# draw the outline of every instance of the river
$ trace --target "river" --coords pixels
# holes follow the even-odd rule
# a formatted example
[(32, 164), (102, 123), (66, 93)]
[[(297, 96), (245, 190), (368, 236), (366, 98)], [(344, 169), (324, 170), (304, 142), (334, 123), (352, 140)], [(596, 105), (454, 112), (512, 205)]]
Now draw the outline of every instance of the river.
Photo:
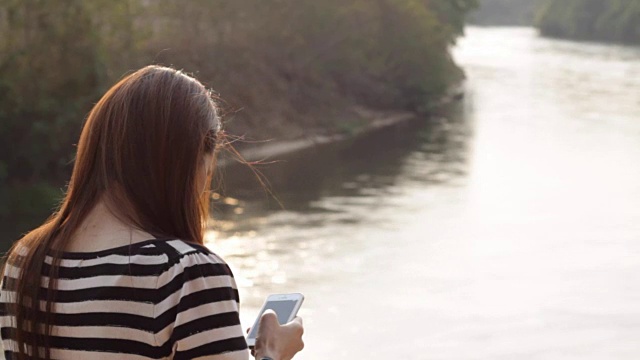
[(619, 359), (640, 358), (640, 104), (640, 48), (541, 39), (532, 28), (470, 28), (454, 49), (454, 56), (468, 76), (466, 99), (444, 111), (437, 121), (416, 121), (349, 141), (302, 152), (262, 169), (282, 205), (256, 189), (256, 182), (247, 171), (228, 169), (227, 185), (234, 198), (220, 204), (215, 229), (208, 234), (209, 246), (226, 258), (237, 275), (242, 301), (242, 322), (249, 327), (264, 297), (273, 292), (304, 292), (306, 299), (299, 314), (304, 318), (306, 349), (295, 359)]

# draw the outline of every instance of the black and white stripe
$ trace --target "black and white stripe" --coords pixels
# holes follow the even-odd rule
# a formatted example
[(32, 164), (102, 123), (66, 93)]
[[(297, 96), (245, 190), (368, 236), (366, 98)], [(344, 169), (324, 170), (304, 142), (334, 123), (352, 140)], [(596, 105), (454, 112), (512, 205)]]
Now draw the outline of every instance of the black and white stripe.
[[(248, 359), (247, 347), (239, 319), (239, 296), (232, 272), (224, 261), (204, 247), (179, 240), (155, 239), (131, 245), (93, 253), (64, 253), (59, 267), (52, 333), (50, 340), (52, 357), (58, 359), (74, 358), (91, 359), (159, 359), (164, 358), (187, 359)], [(14, 285), (20, 269), (7, 264), (0, 293), (0, 335), (7, 359), (14, 359), (17, 346), (15, 339), (15, 318), (7, 305), (15, 302)], [(42, 274), (48, 274), (52, 258), (47, 258)], [(44, 275), (41, 283), (43, 290), (48, 286), (49, 278)], [(40, 311), (44, 310), (45, 302), (43, 297), (40, 301)]]

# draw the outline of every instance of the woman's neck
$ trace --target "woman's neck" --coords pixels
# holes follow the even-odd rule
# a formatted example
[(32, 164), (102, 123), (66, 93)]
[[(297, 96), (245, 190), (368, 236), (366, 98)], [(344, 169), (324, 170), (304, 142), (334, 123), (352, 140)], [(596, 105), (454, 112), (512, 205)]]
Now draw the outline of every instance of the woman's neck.
[(150, 234), (122, 221), (112, 210), (102, 198), (88, 214), (63, 250), (70, 252), (87, 252), (98, 251), (148, 240), (155, 238)]

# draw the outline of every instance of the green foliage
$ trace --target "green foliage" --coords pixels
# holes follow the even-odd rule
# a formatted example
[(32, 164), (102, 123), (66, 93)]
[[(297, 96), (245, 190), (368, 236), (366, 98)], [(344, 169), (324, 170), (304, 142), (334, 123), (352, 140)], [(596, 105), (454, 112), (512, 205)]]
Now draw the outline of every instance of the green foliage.
[(468, 14), (478, 9), (480, 0), (432, 0), (427, 2), (429, 6), (437, 13), (441, 24), (449, 28), (449, 33), (456, 35), (462, 35), (464, 30), (464, 26), (467, 21)]
[(619, 42), (635, 44), (640, 44), (640, 0), (545, 0), (541, 7), (536, 19), (536, 23), (542, 34), (548, 36), (578, 39)]
[[(60, 189), (68, 176), (74, 148), (85, 115), (101, 93), (115, 77), (110, 72), (122, 73), (118, 66), (132, 51), (124, 44), (117, 44), (116, 40), (134, 36), (125, 31), (124, 23), (133, 21), (122, 14), (121, 7), (130, 3), (125, 0), (88, 2), (80, 0), (68, 0), (63, 2), (40, 0), (4, 0), (0, 6), (0, 80), (0, 223), (9, 223), (16, 228), (8, 233), (15, 235), (34, 225), (30, 220), (34, 218), (41, 220), (54, 206), (60, 197)], [(108, 22), (110, 26), (100, 26), (101, 22)]]
[(37, 0), (4, 0), (0, 5), (0, 105), (0, 214), (6, 220), (43, 210), (49, 211), (59, 196), (59, 190), (68, 177), (74, 149), (84, 117), (102, 93), (125, 73), (150, 63), (170, 65), (190, 71), (221, 94), (228, 110), (243, 109), (230, 115), (226, 126), (230, 132), (260, 139), (303, 136), (310, 128), (339, 132), (350, 128), (340, 118), (354, 105), (386, 109), (420, 110), (442, 95), (461, 74), (451, 59), (448, 49), (462, 32), (466, 15), (477, 5), (475, 0), (231, 0), (220, 1), (200, 0), (183, 1), (171, 0), (73, 0), (59, 1)]
[(20, 234), (42, 223), (52, 213), (63, 194), (61, 190), (44, 181), (28, 184), (15, 184), (9, 188), (7, 184), (0, 180), (0, 221), (0, 250), (6, 250), (12, 241), (17, 239)]

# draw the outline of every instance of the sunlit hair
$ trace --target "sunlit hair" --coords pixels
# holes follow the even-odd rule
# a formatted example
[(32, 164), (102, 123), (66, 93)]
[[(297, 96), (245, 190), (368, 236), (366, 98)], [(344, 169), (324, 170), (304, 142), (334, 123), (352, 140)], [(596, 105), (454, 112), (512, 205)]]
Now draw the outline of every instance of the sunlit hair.
[[(5, 278), (4, 286), (15, 291), (16, 303), (28, 306), (14, 306), (16, 326), (14, 337), (18, 344), (19, 358), (28, 358), (26, 349), (41, 349), (31, 352), (31, 358), (50, 358), (48, 341), (53, 321), (52, 306), (55, 296), (55, 286), (60, 258), (60, 250), (64, 249), (87, 215), (102, 198), (121, 220), (156, 237), (171, 237), (201, 244), (208, 213), (209, 194), (198, 188), (197, 179), (206, 153), (214, 153), (219, 143), (220, 123), (216, 105), (209, 91), (197, 80), (174, 69), (157, 66), (148, 66), (126, 77), (111, 88), (93, 108), (84, 125), (77, 148), (77, 155), (68, 189), (59, 209), (42, 225), (19, 240), (8, 253), (7, 263), (22, 269), (17, 281)], [(52, 255), (52, 266), (48, 266), (45, 275), (54, 282), (41, 291), (41, 276), (45, 259)], [(38, 311), (28, 307), (32, 299), (46, 300)], [(41, 329), (35, 335), (28, 329)]]

